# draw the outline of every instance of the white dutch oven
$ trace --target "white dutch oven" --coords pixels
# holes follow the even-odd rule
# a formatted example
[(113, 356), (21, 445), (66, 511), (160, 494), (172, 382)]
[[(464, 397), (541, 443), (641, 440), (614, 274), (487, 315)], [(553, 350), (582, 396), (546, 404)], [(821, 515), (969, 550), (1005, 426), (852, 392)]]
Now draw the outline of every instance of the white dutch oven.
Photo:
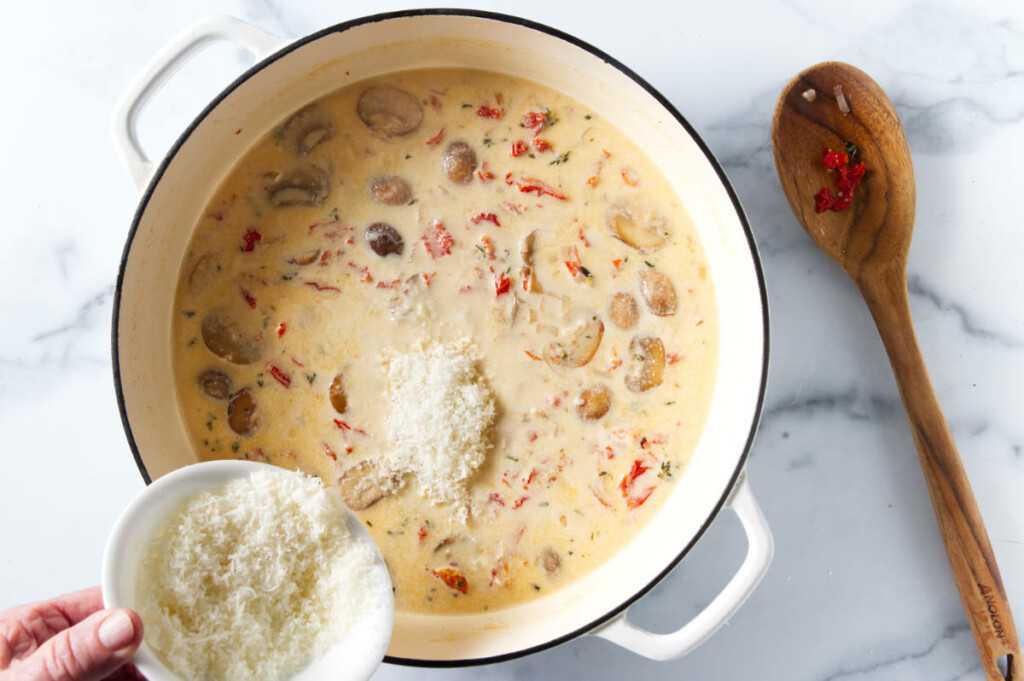
[[(507, 659), (549, 647), (584, 633), (601, 637), (659, 661), (684, 655), (705, 640), (739, 608), (767, 570), (773, 551), (771, 535), (742, 472), (759, 418), (767, 372), (767, 314), (765, 290), (753, 240), (734, 192), (703, 142), (674, 108), (645, 81), (607, 55), (569, 35), (513, 17), (460, 10), (421, 10), (370, 17), (335, 26), (295, 41), (279, 38), (238, 20), (224, 17), (201, 21), (177, 37), (153, 58), (120, 101), (112, 122), (115, 142), (142, 197), (125, 246), (114, 302), (113, 350), (115, 382), (125, 430), (141, 473), (147, 482), (196, 460), (179, 414), (171, 371), (171, 319), (176, 280), (193, 226), (215, 188), (250, 145), (290, 112), (344, 84), (405, 68), (454, 66), (487, 69), (530, 79), (570, 95), (617, 125), (658, 164), (691, 213), (704, 246), (715, 285), (721, 330), (719, 374), (706, 428), (691, 464), (658, 514), (620, 553), (585, 577), (541, 599), (498, 612), (455, 616), (397, 615), (387, 661), (423, 665), (465, 665)], [(656, 635), (638, 628), (625, 618), (628, 606), (647, 592), (678, 563), (723, 507), (733, 509), (743, 524), (750, 548), (740, 570), (702, 613), (673, 634)], [(180, 137), (159, 165), (150, 162), (139, 145), (135, 126), (140, 109), (186, 59), (206, 45), (223, 39), (241, 46), (253, 53), (257, 63), (215, 98)]]

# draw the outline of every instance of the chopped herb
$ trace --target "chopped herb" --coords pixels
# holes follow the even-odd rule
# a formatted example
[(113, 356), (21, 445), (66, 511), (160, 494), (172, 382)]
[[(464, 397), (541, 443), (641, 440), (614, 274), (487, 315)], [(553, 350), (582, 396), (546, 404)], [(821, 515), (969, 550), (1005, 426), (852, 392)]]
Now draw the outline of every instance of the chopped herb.
[(528, 156), (530, 158), (536, 158), (534, 153), (529, 153)]
[(511, 455), (506, 455), (506, 459), (507, 458), (515, 462), (518, 462), (518, 458), (515, 457)]
[(417, 203), (418, 199), (416, 198), (414, 198), (410, 200), (407, 205), (412, 205), (416, 203)]
[(649, 267), (653, 268), (656, 266), (649, 261), (645, 260), (644, 260), (644, 263)]
[(332, 220), (340, 220), (340, 215), (337, 207), (335, 207), (330, 211), (329, 216)]
[(541, 589), (542, 588), (538, 585), (534, 583), (530, 585), (532, 586), (532, 588), (536, 591), (540, 591)]
[(584, 117), (585, 120), (591, 120), (592, 117), (591, 114), (585, 114)]
[(671, 461), (664, 461), (661, 465), (661, 469), (658, 474), (658, 478), (663, 479), (672, 479), (671, 466)]
[(549, 504), (549, 502), (545, 501), (543, 502), (541, 502), (537, 505), (540, 507), (547, 507)]
[(368, 521), (365, 521), (367, 526), (371, 527), (373, 526), (371, 521), (367, 520)]
[(227, 405), (227, 412), (228, 416), (231, 416), (234, 410), (234, 406), (233, 402)]
[(588, 277), (588, 278), (592, 276), (590, 271), (584, 266), (580, 265), (579, 268), (580, 272), (586, 277)]
[(609, 474), (608, 471), (605, 471), (603, 470), (599, 472), (599, 476), (604, 476)]
[(664, 403), (666, 407), (667, 406), (670, 406), (676, 403), (675, 402), (673, 399), (672, 401), (668, 401)]
[(264, 387), (263, 373), (259, 373), (261, 374), (257, 374), (256, 379), (257, 384), (260, 388)]
[(549, 165), (555, 165), (565, 163), (569, 160), (570, 155), (571, 151), (567, 151), (558, 156), (549, 163)]
[(232, 443), (231, 447), (232, 451), (236, 452), (239, 451), (240, 446), (240, 442), (236, 441)]
[(195, 312), (194, 310), (185, 310), (181, 312), (186, 318), (190, 318), (194, 317), (196, 313)]
[(413, 158), (411, 154), (406, 154), (405, 156), (405, 160), (408, 160)]
[(311, 374), (304, 374), (305, 377), (311, 386), (313, 384), (317, 376), (316, 372)]
[(574, 555), (574, 552), (570, 550), (570, 551), (567, 552), (569, 556)]
[(473, 106), (472, 104), (468, 103), (464, 103), (460, 106), (462, 106), (462, 108), (472, 108)]
[(857, 156), (859, 152), (858, 146), (854, 143), (849, 141), (845, 141), (844, 144), (848, 154), (851, 156)]
[(208, 429), (208, 430), (212, 431), (213, 426), (212, 419), (206, 422), (206, 426)]
[(647, 359), (644, 355), (636, 354), (634, 356), (634, 360), (643, 362)]
[(188, 343), (187, 346), (190, 347), (196, 344), (196, 343), (198, 339), (197, 337), (193, 337)]
[(281, 275), (282, 280), (289, 281), (293, 279), (295, 275), (295, 273), (289, 273)]
[(483, 140), (483, 144), (488, 147), (492, 145), (493, 143), (493, 139), (489, 138), (484, 138)]

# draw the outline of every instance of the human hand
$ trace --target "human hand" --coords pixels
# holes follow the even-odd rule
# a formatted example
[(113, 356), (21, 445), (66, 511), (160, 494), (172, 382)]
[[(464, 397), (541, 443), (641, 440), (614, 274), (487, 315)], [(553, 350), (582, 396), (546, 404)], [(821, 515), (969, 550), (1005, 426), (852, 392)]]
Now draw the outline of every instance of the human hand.
[(126, 609), (104, 610), (100, 588), (94, 587), (45, 601), (19, 606), (0, 613), (0, 681), (145, 681), (130, 661), (143, 638), (143, 626), (138, 614)]

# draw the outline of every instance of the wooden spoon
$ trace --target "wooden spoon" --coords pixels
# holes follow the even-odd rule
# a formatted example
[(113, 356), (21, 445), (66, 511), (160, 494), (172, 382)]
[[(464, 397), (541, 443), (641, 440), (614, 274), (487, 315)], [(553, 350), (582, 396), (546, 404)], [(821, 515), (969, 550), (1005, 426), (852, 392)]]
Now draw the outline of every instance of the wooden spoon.
[[(971, 488), (920, 353), (909, 308), (906, 267), (915, 214), (915, 184), (909, 148), (897, 113), (882, 89), (867, 74), (845, 63), (825, 62), (801, 72), (781, 93), (773, 117), (772, 138), (777, 169), (787, 200), (807, 234), (852, 278), (872, 313), (894, 371), (961, 600), (974, 635), (987, 678), (1024, 681), (1024, 659), (991, 545)], [(838, 173), (825, 169), (822, 152), (827, 148), (846, 153), (848, 141), (857, 146), (850, 163), (863, 162), (867, 168), (862, 184), (854, 190), (852, 203), (845, 210), (816, 212), (815, 195), (824, 187), (835, 187)]]

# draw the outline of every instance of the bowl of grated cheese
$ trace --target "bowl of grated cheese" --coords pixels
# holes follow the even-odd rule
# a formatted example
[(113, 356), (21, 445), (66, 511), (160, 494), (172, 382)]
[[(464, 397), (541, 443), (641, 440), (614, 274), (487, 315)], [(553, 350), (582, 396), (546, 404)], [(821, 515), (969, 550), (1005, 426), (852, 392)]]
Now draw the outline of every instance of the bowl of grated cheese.
[(312, 681), (367, 680), (382, 662), (392, 634), (394, 606), (389, 572), (373, 539), (335, 494), (327, 493), (318, 479), (261, 463), (242, 461), (216, 461), (187, 466), (161, 478), (141, 492), (123, 512), (111, 532), (104, 555), (101, 580), (105, 607), (128, 607), (141, 614), (146, 636), (133, 662), (150, 681), (254, 679)]

